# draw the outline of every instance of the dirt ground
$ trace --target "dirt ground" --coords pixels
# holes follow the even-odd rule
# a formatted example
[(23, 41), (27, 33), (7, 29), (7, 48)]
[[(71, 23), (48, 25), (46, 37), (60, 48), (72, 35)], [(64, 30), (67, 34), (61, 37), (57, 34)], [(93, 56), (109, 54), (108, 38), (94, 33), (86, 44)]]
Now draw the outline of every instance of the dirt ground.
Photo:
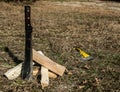
[[(9, 80), (3, 75), (7, 70), (15, 66), (24, 60), (25, 31), (24, 26), (24, 5), (28, 4), (18, 2), (16, 3), (12, 2), (8, 3), (4, 2), (0, 2), (0, 92), (59, 92), (120, 92), (120, 33), (120, 3), (117, 2), (92, 0), (92, 2), (87, 1), (87, 2), (80, 1), (64, 2), (59, 2), (50, 0), (48, 1), (37, 1), (31, 4), (30, 5), (32, 10), (31, 13), (32, 22), (33, 30), (33, 48), (37, 50), (41, 50), (43, 53), (54, 61), (60, 64), (65, 66), (70, 73), (70, 74), (65, 73), (62, 77), (58, 76), (58, 78), (54, 79), (50, 79), (50, 85), (44, 89), (41, 88), (40, 80), (37, 75), (33, 77), (33, 81), (29, 81), (23, 80), (20, 77), (14, 80)], [(80, 54), (73, 48), (77, 46), (94, 57), (94, 60), (88, 61), (80, 61)]]

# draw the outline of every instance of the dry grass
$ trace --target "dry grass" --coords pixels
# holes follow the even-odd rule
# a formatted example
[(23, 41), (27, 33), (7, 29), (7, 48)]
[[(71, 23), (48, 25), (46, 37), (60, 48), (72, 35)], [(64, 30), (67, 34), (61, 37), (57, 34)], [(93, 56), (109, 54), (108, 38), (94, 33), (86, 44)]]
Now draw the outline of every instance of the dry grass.
[[(61, 6), (55, 5), (49, 2), (37, 2), (31, 5), (32, 9), (32, 14), (33, 36), (33, 47), (37, 50), (42, 50), (44, 53), (46, 55), (55, 61), (67, 67), (68, 70), (74, 74), (70, 75), (64, 74), (64, 77), (59, 77), (55, 80), (50, 79), (50, 86), (43, 91), (48, 92), (99, 92), (108, 91), (112, 92), (119, 91), (120, 77), (119, 79), (120, 71), (119, 73), (120, 66), (119, 62), (120, 58), (119, 53), (120, 55), (120, 48), (119, 50), (120, 44), (120, 15), (119, 11), (108, 10), (98, 7), (79, 7)], [(0, 12), (0, 38), (3, 40), (0, 40), (0, 55), (8, 60), (5, 62), (1, 59), (0, 63), (3, 64), (3, 62), (13, 67), (14, 63), (14, 57), (10, 57), (7, 52), (3, 51), (5, 47), (8, 47), (15, 56), (20, 60), (24, 60), (24, 9), (23, 5), (19, 4), (11, 3), (8, 4), (1, 1)], [(9, 81), (1, 75), (8, 69), (3, 65), (0, 69), (0, 83), (3, 86), (0, 86), (0, 90), (4, 91), (19, 92), (23, 91), (36, 92), (42, 92), (40, 84), (36, 81), (37, 77), (32, 83), (24, 81), (19, 78), (15, 80)], [(93, 61), (85, 62), (80, 61), (80, 57), (78, 53), (72, 48), (76, 47), (76, 46), (81, 48), (96, 58)]]

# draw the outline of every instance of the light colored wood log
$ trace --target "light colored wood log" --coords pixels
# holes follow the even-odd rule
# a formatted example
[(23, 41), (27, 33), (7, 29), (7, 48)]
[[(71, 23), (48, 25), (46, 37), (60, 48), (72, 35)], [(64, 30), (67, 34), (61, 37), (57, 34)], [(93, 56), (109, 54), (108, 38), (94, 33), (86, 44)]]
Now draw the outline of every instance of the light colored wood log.
[(50, 78), (57, 78), (57, 75), (54, 73), (50, 71), (48, 71), (48, 74)]
[(43, 66), (41, 66), (41, 83), (42, 89), (43, 89), (49, 85), (49, 80), (48, 69)]
[(18, 77), (21, 73), (21, 68), (23, 63), (18, 64), (20, 65), (15, 66), (15, 67), (10, 69), (5, 73), (3, 74), (10, 80), (12, 80)]
[(38, 67), (33, 67), (33, 76), (36, 76), (38, 73), (40, 69), (39, 65)]
[[(48, 71), (48, 74), (50, 78), (57, 78), (57, 75), (54, 73), (50, 71)], [(41, 51), (37, 51), (38, 53), (44, 56), (43, 52)], [(37, 74), (39, 71), (39, 69), (37, 73), (37, 69), (36, 72)], [(34, 71), (33, 70), (33, 72), (34, 72)]]
[(40, 64), (53, 72), (61, 76), (62, 76), (66, 68), (65, 67), (61, 65), (56, 63), (57, 62), (54, 62), (50, 59), (47, 57), (40, 54), (35, 50), (33, 48), (33, 60), (39, 64)]

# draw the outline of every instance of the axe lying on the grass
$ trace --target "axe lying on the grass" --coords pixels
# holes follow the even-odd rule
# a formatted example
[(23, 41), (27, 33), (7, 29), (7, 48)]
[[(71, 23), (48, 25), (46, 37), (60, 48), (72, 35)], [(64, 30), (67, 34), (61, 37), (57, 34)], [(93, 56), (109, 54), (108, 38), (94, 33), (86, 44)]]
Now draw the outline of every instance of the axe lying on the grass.
[(79, 48), (75, 48), (75, 50), (77, 50), (80, 54), (82, 57), (80, 59), (83, 61), (87, 61), (95, 59), (94, 58)]

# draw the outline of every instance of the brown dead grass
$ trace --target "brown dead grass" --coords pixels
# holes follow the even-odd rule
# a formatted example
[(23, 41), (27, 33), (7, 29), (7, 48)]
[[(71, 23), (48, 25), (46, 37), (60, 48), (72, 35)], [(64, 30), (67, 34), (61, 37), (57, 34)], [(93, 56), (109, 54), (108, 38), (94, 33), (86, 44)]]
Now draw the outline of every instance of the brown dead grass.
[[(44, 54), (54, 60), (54, 61), (66, 66), (69, 71), (73, 73), (71, 75), (64, 74), (64, 77), (59, 77), (54, 80), (50, 79), (50, 84), (48, 88), (44, 89), (45, 92), (84, 92), (88, 91), (92, 92), (113, 91), (119, 91), (119, 73), (120, 75), (119, 68), (119, 64), (120, 56), (119, 58), (120, 48), (119, 50), (120, 44), (120, 12), (107, 9), (100, 7), (85, 7), (87, 6), (79, 7), (74, 7), (58, 5), (53, 4), (49, 2), (37, 2), (31, 5), (32, 11), (33, 38), (33, 48), (37, 50), (42, 50)], [(41, 88), (40, 83), (37, 82), (36, 76), (31, 84), (31, 82), (24, 81), (19, 78), (15, 80), (10, 81), (3, 77), (3, 73), (11, 67), (4, 67), (7, 65), (14, 66), (14, 57), (10, 57), (7, 52), (3, 51), (5, 47), (8, 47), (16, 57), (20, 60), (24, 60), (24, 9), (23, 4), (7, 3), (1, 2), (0, 11), (0, 44), (1, 42), (0, 49), (0, 55), (8, 60), (7, 61), (1, 60), (0, 63), (6, 65), (0, 68), (1, 75), (0, 76), (0, 83), (3, 86), (0, 86), (0, 90), (5, 91), (22, 92), (20, 91), (38, 92), (42, 92)], [(95, 60), (88, 62), (84, 62), (80, 61), (80, 55), (74, 49), (76, 46), (81, 48), (95, 57)]]

